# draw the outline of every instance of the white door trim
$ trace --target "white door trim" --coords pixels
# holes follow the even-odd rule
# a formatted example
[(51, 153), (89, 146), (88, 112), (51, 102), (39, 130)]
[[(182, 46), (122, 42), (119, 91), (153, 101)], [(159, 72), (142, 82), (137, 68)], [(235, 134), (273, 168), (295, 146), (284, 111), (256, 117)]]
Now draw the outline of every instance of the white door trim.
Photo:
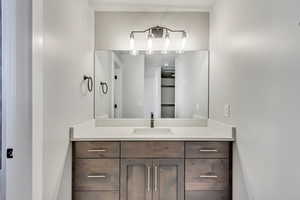
[(16, 7), (16, 1), (12, 0), (2, 0), (2, 29), (2, 48), (2, 94), (2, 123), (3, 145), (2, 149), (3, 155), (3, 167), (1, 185), (1, 199), (6, 199), (7, 191), (7, 173), (6, 150), (8, 142), (7, 134), (15, 132), (15, 126), (14, 122), (16, 117), (16, 57)]
[(39, 200), (43, 199), (43, 137), (44, 133), (43, 120), (44, 122), (43, 115), (43, 43), (44, 39), (43, 20), (43, 0), (32, 0), (32, 200)]

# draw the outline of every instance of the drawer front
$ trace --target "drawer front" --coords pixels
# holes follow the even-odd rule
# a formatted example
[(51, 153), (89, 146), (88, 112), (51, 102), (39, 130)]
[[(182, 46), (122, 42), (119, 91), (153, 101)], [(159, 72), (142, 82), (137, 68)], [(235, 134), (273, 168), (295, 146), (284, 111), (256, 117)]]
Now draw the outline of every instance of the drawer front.
[(74, 190), (119, 190), (119, 159), (76, 159), (73, 163), (73, 184)]
[(186, 145), (186, 158), (227, 158), (229, 157), (230, 143), (228, 142), (186, 142), (185, 147)]
[(229, 184), (229, 163), (227, 159), (186, 159), (186, 166), (185, 170), (186, 175), (185, 180), (186, 186), (186, 190), (224, 190)]
[(185, 199), (186, 200), (220, 200), (231, 200), (230, 193), (228, 190), (223, 190), (225, 191), (190, 191), (186, 192)]
[(75, 158), (116, 158), (120, 156), (120, 143), (118, 142), (75, 142), (74, 144)]
[(78, 191), (73, 193), (73, 200), (119, 200), (119, 192), (117, 191)]
[(122, 142), (121, 145), (121, 157), (126, 158), (184, 158), (184, 142)]

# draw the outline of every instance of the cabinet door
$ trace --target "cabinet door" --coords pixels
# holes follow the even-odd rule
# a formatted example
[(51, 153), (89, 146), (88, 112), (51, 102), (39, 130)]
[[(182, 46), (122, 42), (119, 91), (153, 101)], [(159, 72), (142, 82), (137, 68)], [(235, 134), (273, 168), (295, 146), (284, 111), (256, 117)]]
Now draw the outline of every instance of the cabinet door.
[(152, 160), (150, 159), (123, 159), (121, 162), (121, 188), (120, 199), (123, 200), (152, 200)]
[(184, 200), (184, 159), (161, 159), (159, 160), (154, 160), (153, 163), (153, 196), (153, 200)]

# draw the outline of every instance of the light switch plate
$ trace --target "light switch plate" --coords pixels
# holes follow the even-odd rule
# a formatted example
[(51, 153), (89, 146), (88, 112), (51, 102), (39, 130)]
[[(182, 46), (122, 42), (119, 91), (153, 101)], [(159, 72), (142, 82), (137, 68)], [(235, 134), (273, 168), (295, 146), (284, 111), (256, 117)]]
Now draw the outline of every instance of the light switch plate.
[(231, 117), (231, 105), (229, 104), (225, 104), (224, 107), (224, 117), (229, 118)]

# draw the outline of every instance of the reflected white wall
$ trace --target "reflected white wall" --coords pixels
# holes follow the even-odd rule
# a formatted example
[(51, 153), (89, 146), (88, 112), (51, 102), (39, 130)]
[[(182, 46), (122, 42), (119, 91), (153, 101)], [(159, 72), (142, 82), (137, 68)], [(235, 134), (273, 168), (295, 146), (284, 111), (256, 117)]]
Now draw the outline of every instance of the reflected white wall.
[[(113, 57), (113, 53), (110, 51), (96, 51), (95, 56), (95, 77), (97, 77), (95, 80), (95, 99), (96, 103), (95, 106), (95, 110), (97, 117), (104, 118), (109, 118), (113, 117), (113, 113), (111, 112), (112, 102), (112, 89)], [(107, 94), (103, 93), (100, 83), (101, 82), (106, 82), (108, 85), (108, 89)]]
[(199, 51), (197, 52), (187, 52), (184, 54), (177, 56), (175, 60), (175, 68), (176, 72), (175, 85), (175, 93), (176, 115), (177, 118), (190, 118), (194, 117), (201, 118), (208, 118), (208, 51)]
[(151, 112), (153, 112), (155, 118), (160, 118), (161, 116), (161, 106), (160, 108), (161, 102), (161, 67), (159, 66), (152, 66), (146, 65), (145, 68), (145, 76), (144, 74), (145, 82), (144, 84), (145, 88), (144, 92), (145, 102), (145, 118), (150, 118), (151, 116)]
[(126, 54), (119, 54), (122, 61), (123, 66), (122, 71), (122, 118), (144, 118), (144, 68), (145, 60), (144, 55), (133, 56)]

